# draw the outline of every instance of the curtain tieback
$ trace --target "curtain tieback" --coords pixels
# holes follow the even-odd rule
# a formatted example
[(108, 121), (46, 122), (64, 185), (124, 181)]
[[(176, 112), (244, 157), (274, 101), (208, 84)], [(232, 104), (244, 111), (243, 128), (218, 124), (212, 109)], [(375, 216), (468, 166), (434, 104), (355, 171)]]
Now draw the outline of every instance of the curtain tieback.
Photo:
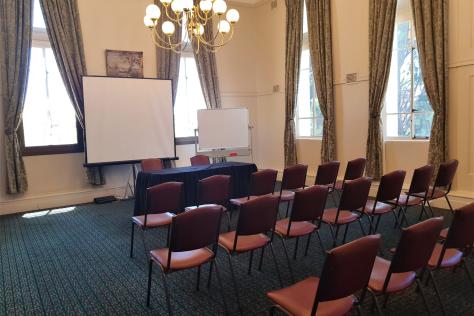
[(372, 119), (375, 119), (380, 118), (380, 115), (370, 115), (371, 120)]
[(16, 132), (12, 129), (6, 129), (5, 128), (4, 133), (6, 136), (10, 136), (14, 134)]

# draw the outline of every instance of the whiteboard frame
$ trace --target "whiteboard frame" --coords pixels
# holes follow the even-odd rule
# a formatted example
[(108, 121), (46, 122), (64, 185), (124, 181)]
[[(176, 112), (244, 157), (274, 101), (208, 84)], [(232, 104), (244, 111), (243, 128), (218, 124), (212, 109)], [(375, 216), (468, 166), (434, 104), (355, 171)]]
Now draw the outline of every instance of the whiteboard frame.
[[(92, 163), (88, 163), (87, 146), (86, 128), (87, 129), (85, 118), (86, 116), (85, 104), (84, 106), (83, 111), (84, 120), (83, 131), (85, 162), (83, 165), (85, 167), (97, 167), (113, 165), (117, 165), (136, 164), (141, 162), (141, 160), (114, 161), (108, 162)], [(83, 78), (106, 78), (123, 79), (146, 80), (171, 81), (171, 87), (173, 84), (173, 80), (171, 79), (145, 78), (147, 77), (141, 78), (120, 77), (112, 76), (86, 75), (83, 75), (81, 79), (83, 83)], [(177, 160), (180, 158), (176, 156), (176, 138), (174, 135), (173, 139), (174, 147), (174, 157), (162, 157), (161, 160)], [(175, 128), (174, 105), (174, 97), (172, 93), (172, 102), (173, 124), (173, 130), (175, 135)]]

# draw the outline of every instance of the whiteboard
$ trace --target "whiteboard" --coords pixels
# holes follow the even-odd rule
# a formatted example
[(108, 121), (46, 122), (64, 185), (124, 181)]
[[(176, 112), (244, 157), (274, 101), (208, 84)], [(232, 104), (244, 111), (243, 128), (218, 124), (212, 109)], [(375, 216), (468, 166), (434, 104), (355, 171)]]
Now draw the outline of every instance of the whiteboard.
[(249, 148), (249, 113), (247, 108), (231, 108), (229, 109), (221, 109), (199, 110), (197, 115), (198, 121), (199, 150), (206, 150), (236, 148)]
[(87, 154), (86, 163), (90, 164), (123, 162), (140, 160), (148, 158), (164, 158), (175, 157), (174, 126), (174, 118), (173, 114), (171, 80), (166, 80), (104, 77), (83, 77), (86, 146)]

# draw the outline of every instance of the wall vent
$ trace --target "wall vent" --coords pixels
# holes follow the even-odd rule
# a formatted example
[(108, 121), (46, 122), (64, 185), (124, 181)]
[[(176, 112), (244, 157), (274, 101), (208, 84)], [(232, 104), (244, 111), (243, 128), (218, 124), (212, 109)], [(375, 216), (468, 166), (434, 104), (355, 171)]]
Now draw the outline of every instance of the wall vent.
[(277, 8), (278, 6), (278, 1), (276, 0), (271, 0), (271, 8), (272, 10)]
[(350, 83), (357, 82), (357, 73), (350, 73), (346, 74), (346, 83)]

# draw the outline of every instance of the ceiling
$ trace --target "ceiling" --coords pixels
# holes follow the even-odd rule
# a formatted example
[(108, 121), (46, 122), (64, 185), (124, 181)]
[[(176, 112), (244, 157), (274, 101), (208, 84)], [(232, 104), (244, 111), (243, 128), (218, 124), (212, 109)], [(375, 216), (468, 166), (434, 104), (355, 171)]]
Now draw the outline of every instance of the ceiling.
[(234, 0), (232, 1), (246, 4), (256, 4), (262, 0)]

